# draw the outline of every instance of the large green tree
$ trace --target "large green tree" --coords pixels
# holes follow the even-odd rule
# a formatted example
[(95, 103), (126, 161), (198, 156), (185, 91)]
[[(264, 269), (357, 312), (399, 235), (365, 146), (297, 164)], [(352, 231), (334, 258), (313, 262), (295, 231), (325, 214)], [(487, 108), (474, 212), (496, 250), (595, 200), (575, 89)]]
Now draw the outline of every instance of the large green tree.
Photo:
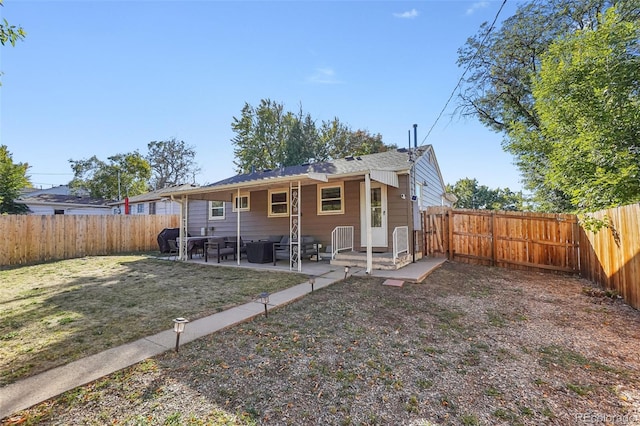
[[(2, 19), (0, 23), (0, 44), (3, 46), (9, 42), (14, 47), (16, 42), (25, 38), (26, 34), (23, 28), (19, 26), (11, 25), (6, 19)], [(0, 7), (4, 7), (3, 1), (4, 0), (0, 0)], [(1, 71), (0, 75), (2, 75)]]
[(149, 190), (148, 183), (152, 173), (150, 164), (138, 151), (132, 153), (120, 154), (109, 157), (106, 162), (99, 159), (95, 156), (82, 160), (69, 160), (75, 176), (70, 183), (70, 188), (87, 190), (93, 198), (120, 199), (124, 197), (142, 194)]
[(352, 131), (346, 124), (342, 123), (336, 118), (327, 122), (323, 122), (318, 126), (309, 114), (305, 114), (301, 107), (297, 114), (285, 111), (284, 105), (264, 98), (257, 108), (245, 103), (239, 118), (233, 117), (232, 130), (237, 134), (232, 140), (234, 145), (235, 163), (238, 172), (245, 173), (254, 170), (267, 169), (321, 161), (352, 155), (361, 155), (385, 151), (396, 145), (385, 145), (380, 134), (372, 135), (366, 130)]
[(26, 205), (14, 202), (21, 194), (22, 189), (32, 186), (27, 173), (29, 166), (27, 163), (14, 163), (11, 155), (6, 145), (0, 145), (0, 214), (22, 214), (29, 211)]
[(452, 193), (458, 198), (454, 206), (458, 208), (496, 210), (515, 211), (520, 211), (525, 209), (526, 199), (521, 192), (513, 192), (508, 188), (504, 188), (491, 189), (484, 185), (480, 185), (476, 179), (465, 178), (459, 180), (453, 185), (447, 185), (447, 192)]
[(575, 210), (571, 195), (562, 188), (549, 183), (546, 177), (549, 171), (549, 157), (553, 148), (541, 131), (541, 124), (532, 91), (533, 81), (540, 71), (542, 56), (553, 42), (581, 29), (596, 28), (598, 24), (598, 16), (612, 6), (617, 4), (623, 20), (634, 21), (638, 20), (640, 7), (637, 0), (536, 0), (520, 5), (514, 15), (505, 20), (498, 29), (484, 23), (477, 35), (468, 39), (464, 47), (459, 50), (458, 65), (468, 69), (461, 94), (460, 113), (476, 116), (483, 124), (504, 135), (503, 148), (514, 156), (515, 163), (521, 171), (525, 188), (533, 192), (538, 206), (542, 209), (560, 211)]
[(188, 146), (184, 141), (172, 138), (165, 141), (153, 141), (147, 144), (148, 151), (146, 158), (152, 170), (152, 175), (150, 186), (153, 189), (160, 189), (168, 186), (192, 182), (195, 180), (195, 175), (200, 172), (200, 169), (195, 161), (196, 152), (192, 146)]
[(591, 211), (640, 201), (640, 23), (621, 20), (613, 7), (601, 18), (601, 22), (595, 29), (587, 28), (576, 31), (554, 42), (543, 56), (538, 77), (534, 79), (533, 89), (536, 111), (540, 118), (542, 135), (550, 147), (549, 164), (545, 178), (548, 186), (559, 189), (568, 194), (573, 205), (582, 211)]

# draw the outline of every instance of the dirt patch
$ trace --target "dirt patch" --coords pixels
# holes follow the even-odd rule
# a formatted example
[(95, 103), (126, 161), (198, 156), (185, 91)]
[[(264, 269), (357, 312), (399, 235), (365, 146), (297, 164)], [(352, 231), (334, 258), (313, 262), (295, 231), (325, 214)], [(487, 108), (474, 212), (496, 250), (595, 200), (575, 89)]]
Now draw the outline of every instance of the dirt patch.
[(381, 279), (352, 277), (269, 314), (184, 346), (178, 354), (170, 352), (15, 415), (14, 420), (45, 424), (127, 423), (132, 424), (448, 424), (477, 425), (484, 424), (569, 425), (594, 424), (640, 424), (640, 313), (616, 298), (583, 291), (589, 282), (571, 277), (448, 263), (429, 276), (422, 284), (406, 284), (402, 288), (383, 286)]

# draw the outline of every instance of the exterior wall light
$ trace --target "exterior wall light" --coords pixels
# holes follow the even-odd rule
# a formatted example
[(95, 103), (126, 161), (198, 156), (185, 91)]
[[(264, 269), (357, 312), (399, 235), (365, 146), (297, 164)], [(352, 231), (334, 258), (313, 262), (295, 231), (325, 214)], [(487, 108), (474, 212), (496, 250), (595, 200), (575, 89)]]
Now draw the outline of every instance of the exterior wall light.
[(178, 352), (179, 350), (179, 341), (181, 333), (184, 332), (185, 326), (189, 321), (187, 319), (183, 318), (180, 317), (173, 320), (174, 324), (174, 331), (176, 334), (176, 342), (175, 351)]

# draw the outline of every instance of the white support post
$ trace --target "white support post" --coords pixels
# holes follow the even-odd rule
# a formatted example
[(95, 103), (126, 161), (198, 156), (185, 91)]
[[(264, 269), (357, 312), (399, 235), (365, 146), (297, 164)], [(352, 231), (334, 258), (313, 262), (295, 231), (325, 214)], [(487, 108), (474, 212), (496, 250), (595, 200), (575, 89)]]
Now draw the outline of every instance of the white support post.
[(372, 257), (372, 235), (371, 222), (372, 224), (371, 215), (371, 184), (370, 173), (365, 174), (365, 210), (366, 208), (365, 217), (367, 252), (367, 262), (366, 273), (369, 274), (371, 273), (373, 264)]
[(236, 247), (236, 251), (237, 265), (240, 265), (241, 252), (240, 241), (241, 218), (240, 197), (240, 188), (237, 188), (237, 194), (236, 203), (239, 203), (236, 207), (237, 218)]

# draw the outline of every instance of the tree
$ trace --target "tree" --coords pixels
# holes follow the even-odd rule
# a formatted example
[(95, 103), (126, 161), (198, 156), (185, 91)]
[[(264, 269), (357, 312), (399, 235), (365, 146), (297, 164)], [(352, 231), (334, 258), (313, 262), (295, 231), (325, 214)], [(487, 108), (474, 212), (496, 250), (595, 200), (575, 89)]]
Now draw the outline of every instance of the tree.
[[(14, 25), (10, 25), (6, 19), (3, 19), (0, 23), (0, 43), (3, 47), (6, 43), (10, 43), (13, 47), (18, 40), (22, 40), (26, 37), (26, 33), (22, 27), (17, 27)], [(3, 1), (4, 0), (0, 0), (0, 7), (4, 7)], [(2, 75), (1, 71), (0, 75)]]
[(542, 57), (540, 72), (533, 85), (536, 110), (540, 117), (542, 134), (550, 146), (549, 165), (545, 178), (548, 185), (569, 194), (572, 204), (580, 211), (593, 211), (640, 201), (640, 23), (622, 21), (613, 7), (603, 15), (597, 28), (584, 28), (554, 42)]
[(541, 126), (532, 91), (533, 80), (540, 70), (541, 58), (553, 42), (577, 30), (597, 27), (597, 16), (613, 5), (618, 4), (624, 20), (635, 21), (640, 15), (637, 0), (552, 0), (546, 1), (537, 0), (520, 5), (515, 14), (504, 21), (500, 29), (496, 30), (486, 23), (482, 26), (477, 36), (470, 38), (459, 52), (458, 64), (470, 71), (460, 95), (461, 101), (460, 111), (464, 115), (473, 115), (490, 128), (504, 135), (503, 148), (515, 156), (515, 162), (521, 171), (525, 188), (531, 190), (542, 208), (563, 211), (574, 209), (569, 195), (559, 187), (550, 185), (546, 177), (552, 148), (548, 140), (541, 134)]
[(68, 186), (74, 189), (86, 189), (93, 198), (118, 199), (127, 196), (139, 195), (148, 191), (148, 182), (151, 177), (151, 167), (148, 162), (138, 151), (126, 154), (119, 154), (109, 157), (107, 162), (101, 161), (95, 156), (85, 160), (69, 160), (75, 176)]
[(186, 145), (184, 141), (178, 141), (175, 137), (165, 141), (152, 141), (147, 145), (148, 151), (146, 158), (152, 170), (152, 176), (150, 186), (154, 189), (160, 189), (165, 187), (189, 182), (194, 180), (195, 175), (201, 171), (195, 162), (195, 151), (193, 147)]
[(6, 145), (0, 145), (0, 214), (23, 214), (29, 211), (28, 206), (14, 202), (21, 194), (22, 189), (32, 186), (27, 173), (29, 166), (27, 163), (13, 163), (12, 156)]
[(525, 201), (522, 192), (513, 193), (509, 188), (502, 189), (500, 188), (493, 190), (484, 185), (479, 185), (476, 179), (465, 178), (459, 180), (453, 185), (447, 185), (446, 191), (452, 193), (458, 197), (454, 207), (458, 208), (496, 210), (504, 210), (508, 211), (523, 210)]
[[(15, 44), (18, 40), (23, 40), (27, 34), (22, 27), (17, 27), (14, 25), (10, 25), (6, 19), (3, 19), (2, 23), (0, 23), (0, 44), (5, 45), (8, 41), (13, 47)], [(3, 1), (4, 0), (0, 0), (0, 6), (4, 7)]]
[(237, 135), (231, 140), (235, 146), (234, 150), (235, 158), (234, 162), (239, 173), (246, 173), (253, 169), (273, 169), (279, 167), (322, 161), (352, 155), (361, 155), (379, 152), (395, 147), (395, 145), (384, 145), (381, 134), (371, 135), (368, 131), (362, 130), (352, 131), (347, 125), (342, 123), (336, 118), (328, 122), (322, 122), (318, 128), (310, 115), (303, 113), (302, 108), (295, 114), (284, 111), (284, 105), (264, 98), (258, 107), (253, 107), (246, 102), (239, 118), (233, 117), (232, 129)]

